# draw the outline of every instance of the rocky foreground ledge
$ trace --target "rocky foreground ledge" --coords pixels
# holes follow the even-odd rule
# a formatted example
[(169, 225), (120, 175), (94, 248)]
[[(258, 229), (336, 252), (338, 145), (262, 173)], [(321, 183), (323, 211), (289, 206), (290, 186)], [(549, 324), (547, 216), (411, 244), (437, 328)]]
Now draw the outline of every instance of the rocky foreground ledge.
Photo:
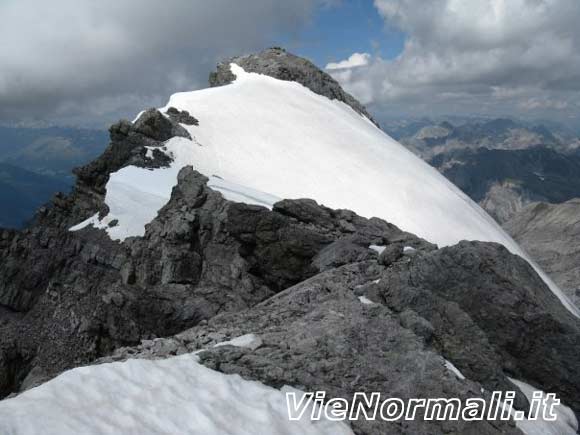
[[(580, 322), (567, 311), (526, 261), (496, 243), (464, 242), (442, 249), (379, 218), (365, 219), (348, 210), (331, 210), (310, 199), (282, 200), (271, 208), (232, 202), (207, 186), (207, 178), (190, 167), (182, 169), (168, 203), (146, 228), (145, 236), (113, 242), (104, 231), (89, 226), (73, 233), (68, 228), (96, 213), (105, 213), (104, 194), (109, 174), (127, 165), (158, 167), (169, 164), (162, 145), (170, 137), (187, 133), (179, 124), (197, 121), (192, 114), (148, 110), (134, 123), (123, 121), (111, 127), (111, 144), (101, 158), (77, 171), (78, 182), (71, 196), (59, 195), (39, 213), (34, 224), (23, 231), (0, 231), (0, 399), (40, 384), (75, 366), (134, 358), (162, 358), (198, 350), (201, 363), (222, 373), (235, 373), (277, 388), (288, 385), (307, 391), (326, 390), (330, 396), (350, 398), (356, 392), (381, 392), (386, 397), (481, 397), (488, 401), (490, 390), (519, 390), (508, 378), (521, 380), (556, 395), (576, 412), (580, 414)], [(513, 422), (424, 421), (420, 419), (399, 423), (358, 421), (351, 424), (356, 434), (519, 434)], [(252, 333), (256, 344), (246, 348), (212, 345)], [(516, 407), (526, 410), (529, 403), (523, 394), (517, 394)], [(445, 367), (450, 362), (465, 376), (465, 380)]]

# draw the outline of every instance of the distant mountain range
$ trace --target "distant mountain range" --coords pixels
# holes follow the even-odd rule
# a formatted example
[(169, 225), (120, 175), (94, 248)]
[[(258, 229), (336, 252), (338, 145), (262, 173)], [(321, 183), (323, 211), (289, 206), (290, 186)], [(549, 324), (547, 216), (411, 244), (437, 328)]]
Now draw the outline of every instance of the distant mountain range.
[(0, 214), (0, 227), (20, 228), (26, 220), (31, 218), (38, 207), (48, 201), (56, 191), (68, 191), (75, 181), (71, 169), (92, 160), (102, 152), (108, 141), (107, 131), (58, 127), (42, 128), (0, 127), (0, 198), (3, 204)]
[(437, 154), (428, 161), (442, 173), (482, 206), (501, 223), (509, 219), (513, 214), (531, 202), (542, 201), (552, 203), (561, 203), (580, 196), (580, 155), (566, 155), (547, 146), (536, 146), (531, 148), (511, 150), (502, 149), (474, 148), (455, 149)]
[(0, 163), (0, 202), (3, 206), (0, 215), (0, 227), (11, 228), (19, 228), (28, 220), (32, 217), (33, 212), (39, 207), (50, 199), (54, 193), (59, 191), (66, 192), (70, 189), (70, 184), (59, 178), (36, 174), (36, 173), (4, 163)]
[(510, 119), (499, 118), (491, 120), (466, 122), (459, 124), (453, 124), (448, 121), (434, 122), (428, 119), (394, 122), (388, 123), (383, 128), (388, 133), (416, 154), (428, 161), (436, 155), (445, 153), (454, 150), (473, 149), (482, 148), (511, 150), (526, 149), (539, 146), (549, 147), (555, 150), (565, 153), (572, 153), (577, 152), (580, 146), (580, 140), (565, 127), (550, 129), (541, 123), (536, 125)]
[(446, 120), (435, 122), (424, 119), (410, 121), (390, 122), (385, 130), (437, 169), (498, 221), (504, 228), (568, 294), (576, 304), (580, 304), (580, 252), (577, 248), (580, 244), (580, 140), (567, 130), (556, 125), (535, 125), (507, 119), (464, 121), (457, 126)]

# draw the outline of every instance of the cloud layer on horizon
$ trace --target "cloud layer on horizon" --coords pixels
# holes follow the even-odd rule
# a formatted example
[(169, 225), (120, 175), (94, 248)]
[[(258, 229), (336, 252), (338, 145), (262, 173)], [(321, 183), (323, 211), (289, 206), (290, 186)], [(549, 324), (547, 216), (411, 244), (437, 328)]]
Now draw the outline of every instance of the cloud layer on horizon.
[(408, 36), (403, 52), (392, 61), (364, 53), (354, 53), (355, 59), (365, 58), (365, 63), (353, 65), (347, 60), (330, 65), (329, 72), (342, 83), (347, 90), (377, 111), (387, 114), (392, 113), (425, 114), (431, 112), (495, 114), (576, 116), (580, 110), (580, 28), (578, 24), (580, 4), (577, 0), (430, 0), (375, 0), (375, 6), (388, 26), (398, 28)]
[(87, 118), (108, 123), (110, 116), (129, 115), (137, 108), (163, 103), (174, 91), (198, 88), (206, 85), (208, 72), (214, 67), (217, 60), (269, 45), (277, 34), (285, 32), (291, 33), (308, 21), (317, 6), (330, 0), (294, 0), (290, 3), (271, 0), (247, 0), (242, 2), (222, 0), (168, 0), (164, 2), (145, 2), (134, 0), (57, 0), (42, 2), (31, 0), (5, 0), (0, 3), (0, 41), (0, 121), (31, 118), (48, 119), (71, 123), (84, 122)]
[[(165, 2), (66, 0), (39, 2), (35, 0), (5, 0), (0, 3), (0, 39), (0, 121), (37, 119), (67, 124), (106, 124), (120, 116), (131, 117), (141, 108), (163, 104), (172, 92), (206, 87), (208, 73), (219, 59), (271, 46), (279, 35), (297, 35), (321, 5), (340, 5), (341, 0), (247, 0), (242, 2), (227, 0), (169, 0)], [(574, 0), (374, 0), (375, 8), (390, 29), (396, 28), (407, 36), (403, 52), (392, 61), (370, 53), (355, 52), (348, 58), (328, 65), (328, 71), (380, 118), (384, 115), (477, 114), (541, 117), (547, 114), (558, 118), (579, 117), (580, 103), (580, 1)]]

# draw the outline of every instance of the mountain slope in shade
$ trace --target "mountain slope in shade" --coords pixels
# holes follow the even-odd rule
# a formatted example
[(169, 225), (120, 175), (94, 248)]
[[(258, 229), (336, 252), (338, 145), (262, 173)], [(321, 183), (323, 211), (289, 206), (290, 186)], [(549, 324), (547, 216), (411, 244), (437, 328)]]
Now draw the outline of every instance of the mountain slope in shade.
[(516, 214), (504, 224), (504, 227), (518, 242), (539, 264), (569, 296), (576, 304), (580, 305), (580, 199), (574, 199), (561, 204), (535, 203), (529, 205)]
[[(130, 166), (111, 174), (105, 200), (110, 212), (102, 221), (95, 216), (71, 228), (77, 230), (91, 224), (106, 229), (112, 238), (120, 240), (145, 234), (145, 227), (168, 200), (180, 169), (188, 164), (207, 176), (214, 176), (233, 187), (219, 190), (227, 197), (233, 190), (239, 199), (240, 191), (266, 192), (270, 197), (287, 198), (312, 198), (331, 208), (346, 208), (366, 217), (379, 217), (441, 246), (451, 245), (465, 239), (502, 243), (512, 252), (531, 260), (488, 214), (433, 168), (419, 159), (346, 104), (317, 94), (299, 83), (281, 80), (261, 74), (245, 72), (240, 66), (232, 63), (229, 68), (236, 79), (229, 85), (173, 95), (163, 112), (172, 107), (190, 112), (199, 120), (199, 125), (184, 125), (190, 137), (175, 137), (165, 142), (165, 152), (173, 160), (170, 167), (152, 170)], [(578, 317), (580, 312), (538, 267), (533, 265), (566, 307)]]
[(501, 223), (509, 219), (513, 213), (529, 203), (542, 201), (554, 203), (560, 203), (580, 196), (580, 157), (563, 154), (546, 147), (535, 147), (521, 150), (504, 150), (480, 148), (473, 150), (463, 149), (437, 155), (430, 162), (472, 199), (480, 204)]
[(0, 127), (0, 161), (20, 167), (36, 173), (70, 179), (71, 183), (75, 181), (70, 172), (74, 167), (85, 164), (101, 154), (108, 140), (108, 135), (106, 131), (63, 127), (35, 128), (13, 127)]

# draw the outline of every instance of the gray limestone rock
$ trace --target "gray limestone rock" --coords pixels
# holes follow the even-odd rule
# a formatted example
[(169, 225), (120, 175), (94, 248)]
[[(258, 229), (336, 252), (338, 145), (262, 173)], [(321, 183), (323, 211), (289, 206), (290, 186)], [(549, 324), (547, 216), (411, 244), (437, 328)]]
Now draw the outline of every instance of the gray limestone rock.
[(169, 107), (166, 112), (167, 116), (172, 120), (178, 123), (188, 125), (195, 125), (195, 126), (199, 125), (199, 121), (194, 117), (190, 115), (188, 111), (183, 110), (181, 111), (173, 107)]
[(563, 290), (576, 305), (580, 307), (580, 199), (574, 199), (560, 204), (534, 203), (524, 208), (503, 224), (504, 228), (522, 247)]
[(344, 102), (351, 107), (358, 113), (364, 116), (377, 125), (378, 124), (362, 105), (353, 97), (342, 89), (336, 80), (307, 60), (296, 56), (280, 48), (269, 48), (259, 53), (236, 57), (232, 58), (220, 63), (215, 71), (210, 74), (209, 80), (210, 86), (221, 86), (231, 83), (235, 77), (230, 70), (230, 63), (234, 63), (242, 67), (245, 71), (263, 74), (282, 80), (298, 82), (312, 91), (321, 95)]

